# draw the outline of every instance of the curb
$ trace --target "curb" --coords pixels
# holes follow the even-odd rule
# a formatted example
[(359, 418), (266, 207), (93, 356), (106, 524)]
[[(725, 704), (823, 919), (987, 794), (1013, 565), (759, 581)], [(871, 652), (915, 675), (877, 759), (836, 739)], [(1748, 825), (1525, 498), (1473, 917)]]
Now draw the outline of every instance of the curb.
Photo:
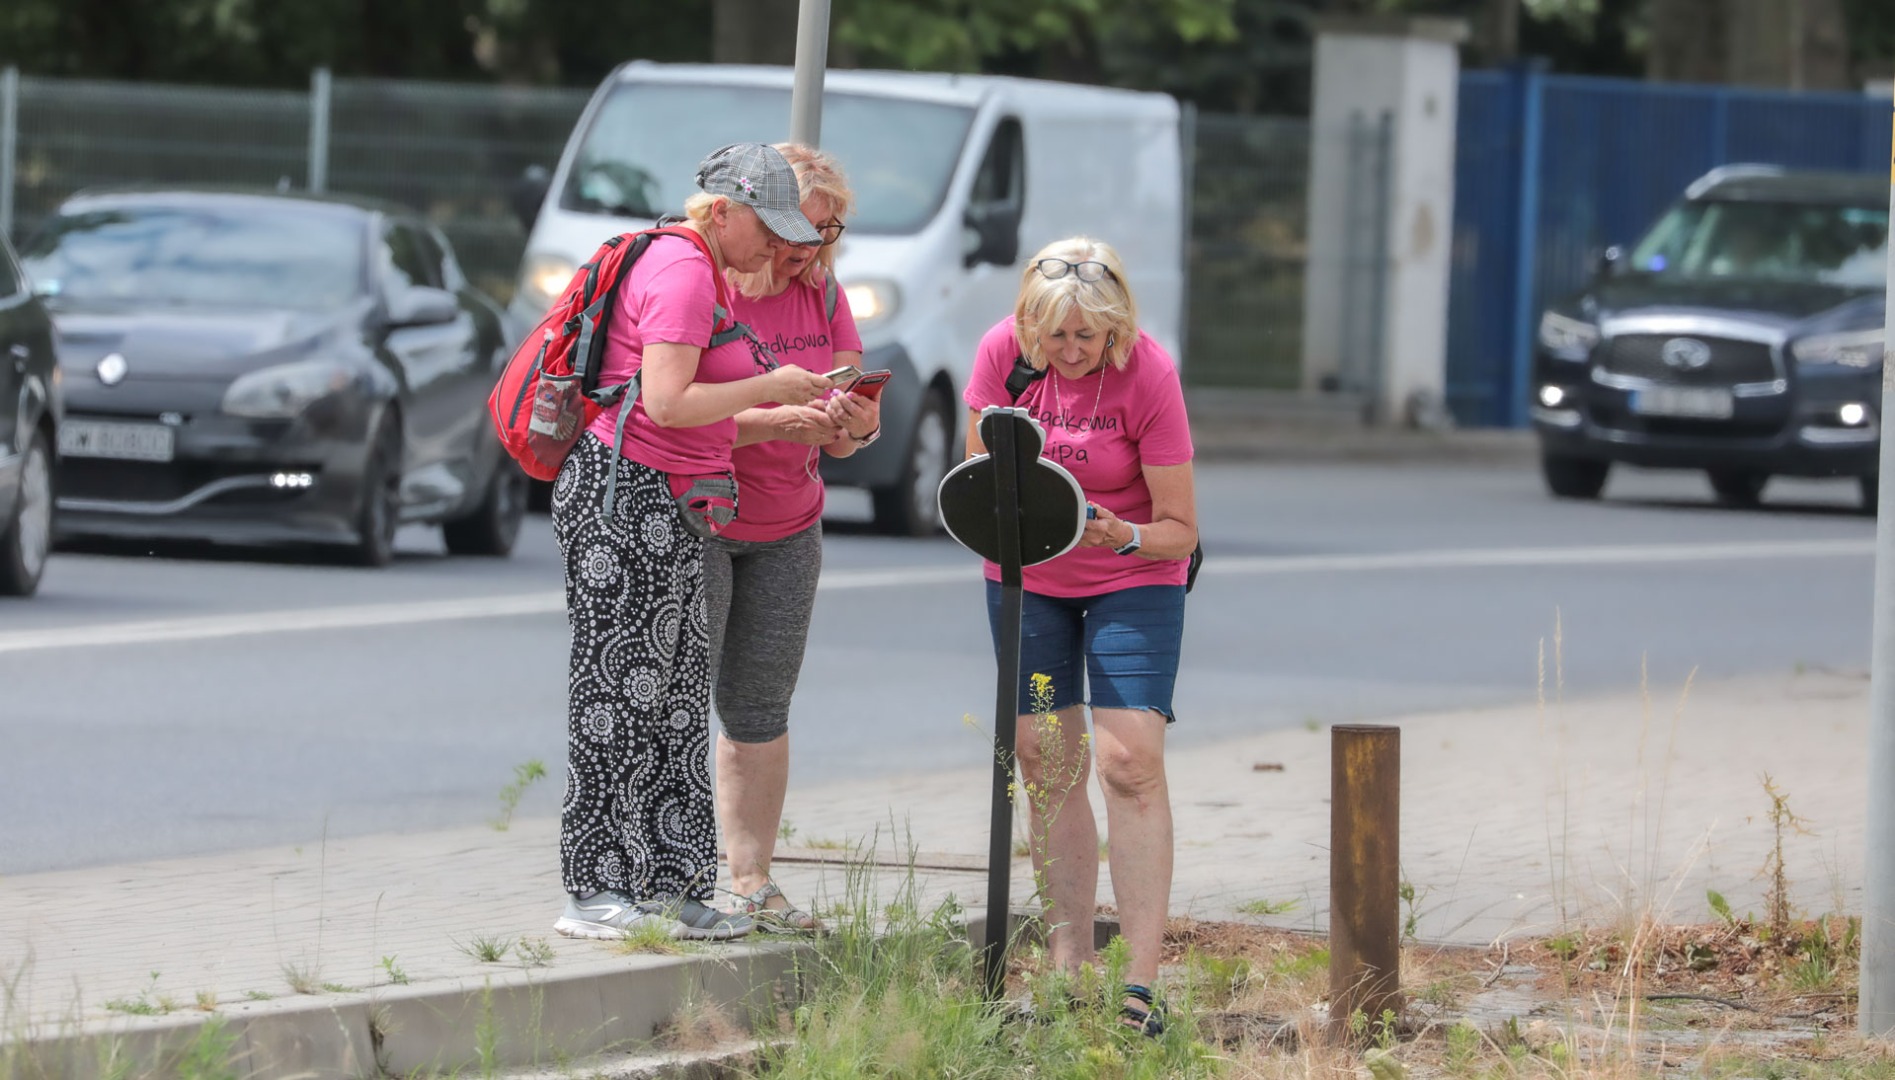
[(1373, 426), (1364, 422), (1357, 406), (1326, 395), (1219, 387), (1192, 387), (1185, 390), (1196, 454), (1204, 460), (1247, 461), (1512, 464), (1529, 465), (1538, 459), (1538, 441), (1531, 429)]
[[(535, 1077), (713, 1078), (731, 1075), (754, 1056), (763, 1043), (698, 1052), (654, 1050), (651, 1044), (664, 1024), (686, 1010), (713, 1007), (745, 1031), (777, 1002), (801, 997), (796, 964), (814, 951), (807, 942), (765, 940), (680, 956), (631, 955), (594, 960), (560, 969), (507, 969), (479, 979), (461, 978), (318, 997), (236, 1003), (211, 1013), (116, 1017), (0, 1041), (0, 1065), (17, 1074), (95, 1080), (116, 1076), (177, 1075), (181, 1061), (211, 1050), (246, 1076), (293, 1076), (300, 1080), (353, 1080), (374, 1076), (522, 1070), (519, 1080)], [(963, 918), (967, 941), (977, 944), (985, 934), (985, 915), (975, 908)]]

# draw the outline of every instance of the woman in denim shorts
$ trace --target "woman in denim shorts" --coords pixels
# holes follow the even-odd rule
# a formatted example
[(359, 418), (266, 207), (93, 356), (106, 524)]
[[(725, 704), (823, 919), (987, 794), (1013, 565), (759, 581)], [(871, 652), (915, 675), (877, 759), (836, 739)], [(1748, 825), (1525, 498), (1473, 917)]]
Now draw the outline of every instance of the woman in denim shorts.
[[(1091, 515), (1074, 550), (1023, 571), (1022, 644), (1018, 760), (1028, 790), (1033, 865), (1046, 886), (1050, 960), (1072, 971), (1091, 959), (1100, 847), (1086, 781), (1095, 759), (1105, 806), (1114, 898), (1131, 956), (1121, 1013), (1124, 1023), (1155, 1036), (1163, 1031), (1163, 1012), (1152, 1000), (1171, 881), (1173, 838), (1163, 753), (1180, 651), (1188, 561), (1197, 544), (1191, 441), (1178, 372), (1162, 346), (1138, 329), (1135, 303), (1121, 259), (1108, 244), (1082, 237), (1053, 242), (1031, 259), (1024, 273), (1015, 313), (989, 330), (981, 344), (966, 394), (969, 454), (984, 453), (978, 432), (979, 411), (991, 405), (1024, 406), (1047, 433), (1043, 456), (1069, 469), (1084, 491)], [(1018, 357), (1038, 373), (1016, 400), (1005, 385)], [(987, 565), (989, 610), (998, 645), (999, 568)]]

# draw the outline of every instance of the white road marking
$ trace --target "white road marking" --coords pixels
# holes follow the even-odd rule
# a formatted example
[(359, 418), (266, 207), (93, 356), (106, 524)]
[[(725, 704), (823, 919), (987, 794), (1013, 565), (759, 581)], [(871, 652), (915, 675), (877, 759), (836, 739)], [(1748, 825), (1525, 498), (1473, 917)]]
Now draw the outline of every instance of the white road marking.
[[(168, 620), (103, 624), (0, 633), (0, 654), (52, 649), (192, 641), (286, 632), (362, 629), (461, 620), (561, 614), (565, 608), (563, 591), (190, 617)], [(1864, 557), (1874, 555), (1873, 538), (1854, 539), (1448, 550), (1334, 555), (1209, 557), (1201, 573), (1217, 578), (1251, 574), (1291, 574), (1430, 569), (1688, 563), (1749, 559)], [(826, 571), (818, 587), (825, 591), (975, 583), (980, 575), (971, 562), (950, 566)]]

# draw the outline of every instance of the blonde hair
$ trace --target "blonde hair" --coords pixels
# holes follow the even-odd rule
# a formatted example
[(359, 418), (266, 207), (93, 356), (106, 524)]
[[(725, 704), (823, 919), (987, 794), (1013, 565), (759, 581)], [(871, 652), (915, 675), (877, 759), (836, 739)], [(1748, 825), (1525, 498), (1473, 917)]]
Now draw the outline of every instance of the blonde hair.
[[(1089, 330), (1109, 336), (1104, 358), (1116, 368), (1123, 369), (1138, 337), (1136, 304), (1126, 278), (1123, 262), (1114, 248), (1105, 242), (1082, 236), (1054, 241), (1038, 251), (1026, 264), (1015, 311), (1015, 330), (1023, 355), (1035, 370), (1047, 367), (1042, 344), (1043, 333), (1059, 328), (1076, 310)], [(1050, 280), (1039, 272), (1037, 263), (1050, 257), (1074, 264), (1090, 261), (1103, 264), (1109, 273), (1098, 281), (1082, 281), (1074, 271)]]
[(682, 209), (687, 225), (702, 235), (711, 251), (716, 270), (724, 271), (726, 264), (713, 223), (713, 212), (719, 203), (735, 206), (742, 206), (725, 196), (699, 191), (688, 196)]
[[(828, 203), (829, 216), (845, 221), (854, 208), (854, 195), (840, 166), (833, 156), (818, 149), (795, 143), (785, 142), (774, 145), (794, 171), (798, 181), (799, 203), (816, 198)], [(748, 274), (729, 273), (730, 280), (745, 296), (756, 297), (772, 294), (778, 288), (773, 261), (756, 272)], [(836, 254), (836, 244), (818, 246), (815, 257), (796, 279), (812, 287), (819, 287), (833, 270)]]

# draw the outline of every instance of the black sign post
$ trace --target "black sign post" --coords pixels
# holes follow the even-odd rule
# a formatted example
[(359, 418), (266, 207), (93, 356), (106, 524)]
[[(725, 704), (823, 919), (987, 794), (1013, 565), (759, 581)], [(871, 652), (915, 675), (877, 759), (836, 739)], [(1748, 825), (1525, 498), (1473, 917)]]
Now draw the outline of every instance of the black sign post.
[(968, 459), (943, 478), (937, 497), (944, 524), (957, 542), (999, 565), (1001, 596), (997, 658), (994, 755), (986, 929), (982, 953), (983, 971), (989, 1000), (997, 999), (1003, 990), (1009, 911), (1013, 783), (1017, 727), (1023, 568), (1055, 557), (1074, 547), (1083, 530), (1085, 501), (1079, 485), (1065, 469), (1040, 457), (1045, 431), (1022, 408), (990, 407), (983, 412), (978, 426), (988, 453)]

